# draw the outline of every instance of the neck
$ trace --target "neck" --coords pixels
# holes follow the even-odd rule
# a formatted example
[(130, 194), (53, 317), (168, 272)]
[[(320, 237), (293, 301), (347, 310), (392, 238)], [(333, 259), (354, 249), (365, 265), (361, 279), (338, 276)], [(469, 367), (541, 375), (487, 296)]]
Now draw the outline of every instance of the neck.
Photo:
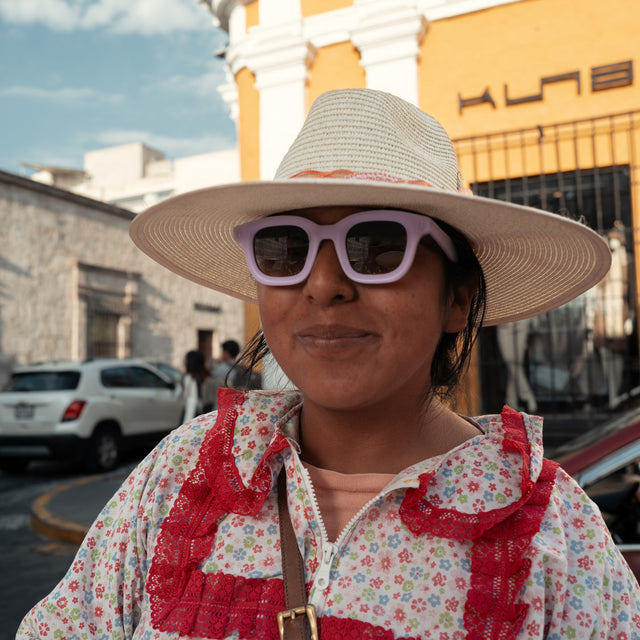
[(305, 398), (301, 416), (300, 441), (303, 460), (317, 467), (345, 473), (397, 473), (409, 466), (427, 458), (444, 453), (479, 433), (474, 427), (447, 408), (436, 398), (400, 405), (396, 403), (349, 411), (335, 410), (319, 406)]

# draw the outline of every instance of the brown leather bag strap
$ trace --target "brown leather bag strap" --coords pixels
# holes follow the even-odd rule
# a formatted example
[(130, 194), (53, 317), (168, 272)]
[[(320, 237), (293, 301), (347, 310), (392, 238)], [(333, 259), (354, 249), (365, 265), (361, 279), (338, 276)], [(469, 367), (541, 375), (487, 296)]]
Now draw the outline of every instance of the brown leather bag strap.
[(278, 614), (278, 624), (281, 640), (305, 640), (309, 637), (305, 620), (309, 623), (308, 628), (312, 640), (318, 640), (317, 624), (314, 606), (308, 604), (305, 584), (303, 559), (300, 553), (288, 510), (286, 484), (286, 473), (284, 465), (278, 476), (278, 500), (282, 567), (285, 595), (285, 603), (287, 610)]

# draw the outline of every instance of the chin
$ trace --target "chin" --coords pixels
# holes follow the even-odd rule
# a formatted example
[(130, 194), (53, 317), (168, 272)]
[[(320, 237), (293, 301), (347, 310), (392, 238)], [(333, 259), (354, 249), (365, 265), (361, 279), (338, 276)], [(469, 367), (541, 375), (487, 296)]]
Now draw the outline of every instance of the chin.
[(337, 411), (351, 411), (364, 409), (385, 401), (381, 394), (375, 395), (370, 388), (364, 390), (354, 389), (352, 381), (343, 383), (335, 381), (326, 387), (322, 388), (315, 386), (311, 393), (307, 393), (303, 387), (300, 388), (305, 399), (328, 410)]

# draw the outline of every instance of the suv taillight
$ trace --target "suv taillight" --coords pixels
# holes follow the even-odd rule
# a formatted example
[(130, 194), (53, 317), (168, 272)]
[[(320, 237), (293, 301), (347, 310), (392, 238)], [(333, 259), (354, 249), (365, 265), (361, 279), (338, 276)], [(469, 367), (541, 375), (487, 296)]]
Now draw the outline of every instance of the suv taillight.
[(77, 400), (70, 403), (65, 410), (61, 419), (62, 422), (67, 421), (75, 420), (79, 418), (86, 404), (86, 401)]

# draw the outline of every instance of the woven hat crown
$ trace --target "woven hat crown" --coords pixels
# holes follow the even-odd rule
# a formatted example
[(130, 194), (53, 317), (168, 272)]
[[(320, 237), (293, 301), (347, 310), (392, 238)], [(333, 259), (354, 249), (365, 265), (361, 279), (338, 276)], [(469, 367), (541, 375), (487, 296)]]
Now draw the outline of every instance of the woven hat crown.
[(413, 105), (391, 94), (379, 91), (360, 89), (331, 91), (321, 95), (313, 104), (304, 125), (276, 171), (275, 180), (289, 179), (310, 171), (322, 172), (348, 172), (344, 175), (337, 174), (331, 177), (348, 177), (349, 171), (360, 179), (395, 182), (414, 182), (444, 190), (458, 192), (462, 184), (457, 158), (449, 137), (439, 122)]

